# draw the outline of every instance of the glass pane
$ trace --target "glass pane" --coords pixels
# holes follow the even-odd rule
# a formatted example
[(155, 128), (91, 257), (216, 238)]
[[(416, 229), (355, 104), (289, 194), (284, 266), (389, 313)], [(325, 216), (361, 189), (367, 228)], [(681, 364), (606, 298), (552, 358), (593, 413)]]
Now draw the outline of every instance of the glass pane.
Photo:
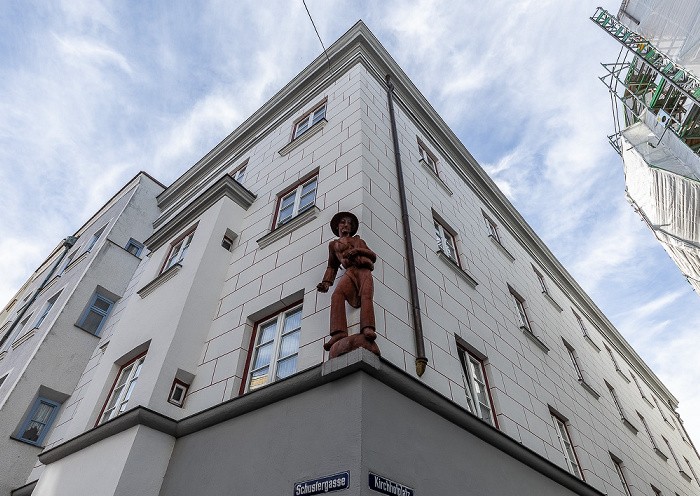
[(270, 368), (266, 367), (257, 371), (256, 371), (251, 374), (251, 378), (250, 389), (251, 391), (267, 383), (268, 379), (267, 380), (269, 369)]
[(298, 123), (296, 131), (295, 136), (296, 137), (303, 133), (308, 127), (309, 120), (307, 118), (299, 123)]
[(111, 303), (110, 302), (99, 297), (98, 296), (93, 304), (93, 307), (95, 307), (106, 312), (108, 311), (111, 305)]
[(270, 363), (273, 350), (273, 343), (269, 343), (258, 348), (256, 357), (253, 368), (256, 369), (269, 365)]
[(326, 106), (324, 103), (324, 105), (315, 111), (313, 119), (312, 124), (315, 124), (325, 117), (326, 110)]
[(282, 358), (286, 357), (292, 354), (297, 353), (299, 345), (299, 341), (300, 331), (296, 331), (286, 335), (282, 339), (279, 357)]
[(452, 237), (449, 233), (443, 230), (444, 231), (445, 243), (445, 253), (451, 258), (456, 260), (456, 254)]
[(282, 379), (296, 373), (297, 356), (295, 355), (279, 362), (277, 369), (277, 378)]
[(289, 206), (285, 208), (280, 211), (279, 220), (279, 224), (281, 224), (291, 219), (293, 211), (293, 205), (289, 205)]
[(98, 313), (91, 309), (88, 313), (83, 322), (81, 327), (86, 330), (94, 334), (98, 329), (105, 315)]
[(120, 411), (123, 411), (123, 408), (130, 397), (134, 388), (136, 382), (136, 378), (130, 382), (127, 392), (124, 396), (124, 402)]
[(301, 193), (302, 197), (312, 191), (316, 188), (317, 181), (314, 178), (314, 180), (304, 185)]
[(302, 313), (300, 308), (299, 310), (287, 314), (286, 317), (284, 329), (283, 333), (286, 333), (301, 327), (301, 321)]
[(442, 239), (439, 226), (437, 222), (435, 220), (434, 224), (435, 236), (438, 248), (438, 250), (442, 250)]
[(42, 402), (37, 409), (31, 420), (39, 422), (45, 424), (47, 422), (55, 407), (55, 406)]
[(264, 344), (273, 340), (275, 335), (276, 327), (276, 321), (273, 321), (262, 328), (261, 332), (261, 336), (259, 344)]
[(116, 403), (119, 398), (124, 387), (123, 385), (114, 390), (113, 394), (107, 406), (106, 411), (110, 411), (115, 407)]
[(23, 439), (34, 442), (38, 441), (40, 435), (44, 428), (44, 424), (33, 421), (31, 421), (28, 425), (26, 430), (22, 434), (20, 437)]

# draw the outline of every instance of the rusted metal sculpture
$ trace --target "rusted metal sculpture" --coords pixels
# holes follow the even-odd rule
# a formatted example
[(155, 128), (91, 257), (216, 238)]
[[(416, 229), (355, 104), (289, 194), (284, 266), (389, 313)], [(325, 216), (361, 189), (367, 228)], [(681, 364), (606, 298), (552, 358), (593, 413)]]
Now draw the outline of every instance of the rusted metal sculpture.
[[(341, 265), (345, 269), (331, 297), (330, 333), (331, 339), (323, 346), (329, 353), (329, 358), (333, 358), (358, 348), (363, 347), (380, 356), (380, 351), (375, 341), (376, 337), (373, 300), (374, 290), (372, 271), (377, 257), (360, 237), (356, 235), (359, 225), (357, 217), (349, 212), (338, 212), (332, 219), (330, 223), (332, 231), (339, 239), (330, 242), (328, 266), (321, 282), (317, 286), (318, 291), (325, 293), (332, 286)], [(345, 301), (355, 308), (360, 308), (360, 333), (348, 336)]]

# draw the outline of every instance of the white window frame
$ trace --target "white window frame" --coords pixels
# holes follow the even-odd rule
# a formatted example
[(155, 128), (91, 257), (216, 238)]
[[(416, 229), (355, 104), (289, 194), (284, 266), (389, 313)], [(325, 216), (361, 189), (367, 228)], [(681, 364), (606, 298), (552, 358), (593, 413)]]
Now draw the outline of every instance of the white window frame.
[[(249, 367), (246, 375), (245, 392), (253, 391), (259, 388), (287, 377), (277, 377), (279, 364), (284, 361), (298, 358), (299, 342), (301, 331), (301, 320), (303, 319), (302, 306), (300, 305), (281, 312), (257, 324), (254, 336), (254, 346), (251, 346)], [(298, 332), (296, 351), (281, 357), (283, 337), (289, 336)], [(267, 345), (271, 345), (270, 357), (268, 362), (259, 364), (257, 362), (259, 350)], [(285, 327), (288, 317), (299, 313), (299, 326), (288, 330)], [(273, 325), (275, 326), (273, 338), (260, 343), (264, 335), (263, 329)], [(259, 380), (255, 385), (253, 378), (255, 373), (263, 371), (267, 367), (267, 374), (258, 376)], [(296, 373), (297, 367), (295, 364), (294, 371), (290, 375)]]
[(588, 337), (590, 339), (589, 335), (582, 318), (575, 312), (573, 312), (575, 317), (576, 317), (577, 321), (582, 332), (584, 337)]
[(434, 154), (430, 152), (425, 144), (419, 139), (418, 144), (420, 160), (423, 160), (431, 169), (435, 174), (439, 176), (438, 169), (437, 165), (438, 161)]
[(549, 291), (547, 285), (546, 281), (544, 277), (538, 270), (533, 268), (534, 271), (539, 281), (541, 288), (543, 294), (551, 296)]
[[(182, 407), (189, 388), (189, 384), (187, 384), (177, 379), (176, 378), (173, 382), (170, 393), (168, 398), (168, 402), (178, 407)], [(175, 396), (179, 391), (179, 399)]]
[(122, 366), (114, 382), (109, 396), (98, 419), (97, 425), (101, 424), (117, 416), (126, 411), (126, 407), (130, 398), (146, 357), (146, 353), (138, 357)]
[(498, 231), (498, 226), (492, 219), (482, 212), (487, 229), (489, 235), (493, 237), (495, 241), (502, 245), (500, 235)]
[[(25, 419), (17, 435), (17, 439), (26, 443), (41, 446), (48, 433), (62, 404), (43, 397), (38, 397), (26, 418)], [(24, 437), (29, 427), (32, 422), (42, 425), (42, 429), (35, 441)], [(45, 405), (52, 408), (51, 412), (45, 421), (35, 418), (35, 416), (42, 405)]]
[(567, 470), (578, 478), (583, 480), (583, 477), (573, 445), (565, 422), (557, 416), (550, 412), (554, 423), (556, 433), (560, 443), (560, 446), (563, 452), (567, 468)]
[(668, 423), (668, 421), (656, 397), (652, 395), (652, 397), (656, 406), (658, 410), (661, 415), (662, 419)]
[(685, 457), (683, 457), (693, 477), (698, 485), (700, 486), (700, 479), (698, 479), (698, 477), (694, 469), (687, 458)]
[[(318, 175), (316, 174), (300, 182), (297, 185), (278, 196), (277, 209), (275, 219), (275, 228), (279, 227), (287, 223), (302, 213), (313, 207), (316, 202), (316, 198), (318, 187)], [(308, 191), (303, 196), (306, 197), (313, 193), (313, 200), (302, 207), (301, 208), (302, 194), (303, 188), (315, 182), (313, 190)], [(292, 215), (286, 216), (282, 220), (281, 215), (283, 210), (287, 209), (292, 204)], [(293, 202), (285, 204), (285, 201), (293, 197)]]
[(441, 221), (434, 217), (433, 216), (435, 237), (436, 239), (438, 251), (442, 252), (459, 266), (461, 266), (459, 255), (456, 245), (456, 238), (452, 231), (445, 227)]
[(616, 472), (623, 487), (625, 496), (632, 496), (628, 485), (625, 478), (622, 468), (622, 462), (617, 460), (611, 456), (611, 459), (615, 468)]
[(298, 120), (294, 124), (292, 140), (296, 139), (310, 129), (316, 124), (325, 118), (327, 109), (327, 101), (323, 101), (313, 109)]
[(638, 412), (637, 413), (638, 417), (646, 431), (651, 443), (654, 450), (659, 451), (659, 449), (654, 437), (644, 417)]
[[(485, 422), (496, 427), (496, 419), (490, 395), (490, 391), (483, 361), (476, 356), (460, 346), (458, 346), (458, 352), (461, 364), (466, 396), (467, 400), (468, 410)], [(482, 399), (478, 399), (478, 391), (482, 391)]]
[(161, 272), (164, 272), (171, 267), (183, 261), (191, 243), (196, 230), (197, 229), (192, 229), (172, 243)]
[(516, 305), (516, 309), (519, 317), (520, 323), (520, 328), (526, 330), (534, 335), (527, 313), (525, 305), (525, 300), (517, 294), (512, 290), (509, 291)]
[(621, 372), (621, 370), (615, 357), (612, 350), (605, 343), (604, 346), (608, 353), (612, 361), (616, 371)]
[(611, 396), (620, 416), (623, 421), (627, 420), (627, 417), (616, 393), (615, 389), (611, 385), (606, 382), (606, 385), (609, 391)]
[(576, 356), (575, 349), (569, 345), (565, 342), (565, 346), (574, 368), (580, 381), (585, 381), (582, 371), (578, 362), (578, 358)]

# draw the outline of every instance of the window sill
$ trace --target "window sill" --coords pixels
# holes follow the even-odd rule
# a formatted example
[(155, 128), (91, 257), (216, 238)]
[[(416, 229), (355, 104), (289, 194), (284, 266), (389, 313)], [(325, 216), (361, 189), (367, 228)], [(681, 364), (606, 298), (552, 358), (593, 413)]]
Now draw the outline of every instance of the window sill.
[(142, 298), (144, 298), (154, 291), (156, 289), (176, 275), (182, 267), (181, 263), (176, 263), (158, 276), (139, 290), (138, 289), (137, 294)]
[(34, 442), (22, 439), (17, 437), (11, 436), (10, 435), (10, 439), (11, 439), (18, 442), (29, 445), (34, 446), (40, 450), (44, 448), (45, 447), (41, 445)]
[(597, 400), (599, 399), (600, 395), (583, 379), (578, 379), (579, 382), (583, 388)]
[(654, 452), (661, 458), (665, 461), (669, 460), (668, 459), (668, 457), (661, 451), (657, 448), (654, 448)]
[(34, 328), (29, 331), (14, 341), (11, 346), (13, 350), (14, 350), (34, 336), (36, 327)]
[(686, 472), (682, 470), (679, 470), (679, 474), (688, 482), (690, 483), (692, 482), (692, 478)]
[(427, 163), (422, 157), (419, 161), (424, 167), (431, 175), (436, 182), (452, 197), (453, 193), (446, 183), (441, 179), (432, 166)]
[(440, 259), (447, 265), (459, 276), (468, 284), (474, 289), (479, 283), (475, 280), (465, 271), (451, 258), (445, 254), (442, 250), (438, 250), (437, 253)]
[(326, 124), (328, 121), (324, 118), (309, 128), (299, 136), (294, 139), (282, 148), (278, 152), (282, 157), (288, 154), (321, 130)]
[(321, 211), (315, 204), (314, 206), (290, 220), (290, 221), (276, 228), (257, 240), (260, 249), (264, 248), (295, 230), (317, 218)]
[[(78, 325), (79, 324), (74, 324), (75, 327), (88, 334), (92, 336), (94, 336), (101, 339), (99, 335)], [(101, 333), (101, 330), (100, 331)]]
[(499, 249), (511, 262), (515, 262), (515, 257), (504, 247), (498, 239), (493, 236), (494, 235), (489, 234), (489, 237), (491, 240)]
[(519, 327), (525, 335), (537, 345), (540, 349), (546, 353), (548, 353), (550, 350), (542, 340), (533, 334), (531, 330), (524, 326)]
[(559, 313), (563, 312), (563, 308), (556, 302), (548, 292), (543, 291), (542, 293), (545, 297)]
[(638, 431), (638, 429), (630, 422), (625, 418), (624, 417), (621, 419), (623, 424), (632, 432), (636, 435), (637, 435)]
[(590, 337), (588, 334), (584, 334), (584, 339), (599, 353), (601, 350)]
[(631, 382), (629, 378), (619, 369), (616, 369), (617, 373), (628, 383), (630, 383)]

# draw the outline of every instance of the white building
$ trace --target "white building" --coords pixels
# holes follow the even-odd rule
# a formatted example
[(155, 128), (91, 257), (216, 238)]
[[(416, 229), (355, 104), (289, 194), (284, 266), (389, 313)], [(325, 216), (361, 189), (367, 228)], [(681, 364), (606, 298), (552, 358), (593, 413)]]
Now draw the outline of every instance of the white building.
[[(55, 495), (316, 494), (338, 490), (350, 494), (581, 494), (698, 495), (700, 461), (675, 412), (677, 401), (560, 264), (361, 21), (328, 49), (328, 54), (318, 58), (222, 142), (158, 196), (159, 215), (145, 244), (148, 251), (101, 333), (100, 342), (48, 440), (38, 466), (14, 494)], [(379, 256), (374, 270), (376, 327), (381, 359), (361, 349), (329, 361), (322, 346), (328, 335), (330, 295), (316, 292), (328, 262), (329, 220), (339, 211), (352, 211), (361, 221), (359, 234)], [(409, 220), (412, 251), (407, 252), (404, 219)], [(359, 311), (350, 310), (351, 330), (358, 331)], [(401, 191), (406, 192), (407, 216), (402, 215)], [(390, 93), (384, 76), (389, 75), (396, 91)], [(412, 300), (411, 279), (414, 274), (417, 298)]]
[(103, 326), (115, 303), (119, 300), (138, 265), (143, 242), (154, 231), (151, 224), (157, 215), (156, 196), (165, 188), (145, 173), (140, 173), (130, 181), (72, 236), (57, 246), (3, 311), (3, 318), (0, 322), (0, 453), (0, 494), (9, 494), (12, 489), (23, 485), (35, 465), (63, 403), (70, 397), (100, 338)]
[(600, 7), (591, 18), (620, 44), (621, 50), (617, 62), (603, 64), (609, 74), (602, 78), (611, 91), (616, 132), (609, 139), (623, 159), (627, 198), (695, 290), (700, 292), (700, 172), (700, 67), (700, 9), (696, 0), (624, 0), (616, 17)]

